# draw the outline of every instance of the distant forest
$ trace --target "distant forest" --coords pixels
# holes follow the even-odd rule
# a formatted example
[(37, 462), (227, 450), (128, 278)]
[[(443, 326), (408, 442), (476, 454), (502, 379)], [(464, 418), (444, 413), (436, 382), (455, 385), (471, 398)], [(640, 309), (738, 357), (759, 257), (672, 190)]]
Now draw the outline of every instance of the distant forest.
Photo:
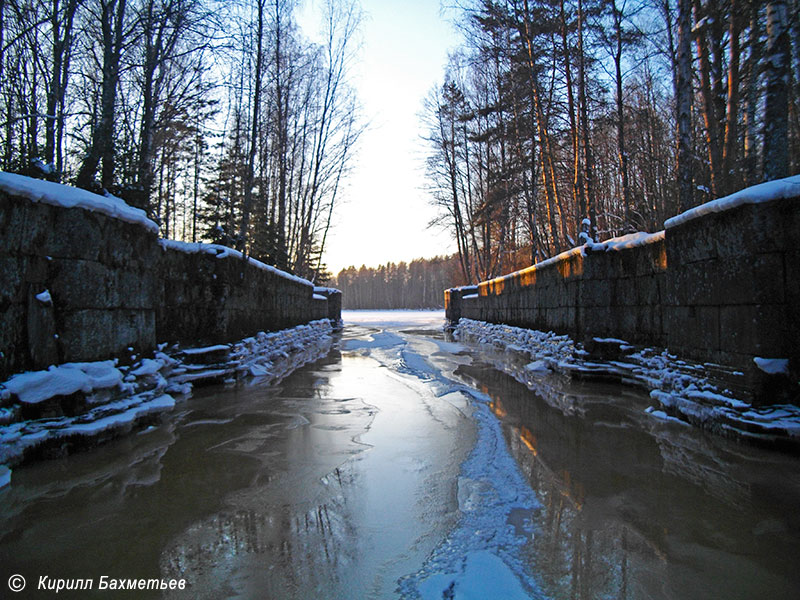
[(351, 267), (340, 271), (330, 284), (343, 291), (343, 309), (414, 309), (442, 307), (444, 302), (444, 290), (463, 283), (457, 256), (426, 259), (417, 259), (410, 262), (391, 263), (375, 268), (362, 267), (358, 269)]
[(531, 264), (589, 240), (597, 241), (639, 230), (658, 231), (672, 215), (750, 185), (800, 173), (800, 0), (466, 0), (457, 2), (464, 42), (452, 55), (441, 86), (430, 92), (424, 113), (428, 132), (428, 181), (443, 224), (449, 227), (457, 243), (462, 275), (472, 283)]
[(349, 81), (362, 13), (356, 0), (318, 0), (323, 16), (320, 41), (306, 40), (295, 21), (297, 0), (0, 0), (0, 170), (30, 175), (122, 197), (160, 223), (162, 237), (227, 244), (271, 264), (313, 280), (324, 267), (321, 258), (331, 220), (363, 126), (359, 119), (359, 106)]

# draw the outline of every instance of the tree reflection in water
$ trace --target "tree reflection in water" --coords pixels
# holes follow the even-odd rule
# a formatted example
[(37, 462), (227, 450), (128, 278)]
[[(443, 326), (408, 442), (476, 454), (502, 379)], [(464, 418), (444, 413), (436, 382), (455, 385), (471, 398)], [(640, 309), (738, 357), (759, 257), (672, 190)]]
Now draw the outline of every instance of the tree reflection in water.
[(800, 585), (795, 559), (800, 549), (800, 517), (794, 508), (800, 503), (800, 466), (793, 457), (742, 445), (704, 433), (685, 425), (660, 421), (644, 413), (648, 398), (636, 391), (605, 383), (574, 382), (553, 373), (538, 375), (531, 390), (487, 364), (462, 365), (457, 372), (492, 398), (492, 410), (501, 419), (508, 446), (544, 507), (536, 516), (536, 533), (524, 550), (546, 593), (557, 598), (794, 598)]

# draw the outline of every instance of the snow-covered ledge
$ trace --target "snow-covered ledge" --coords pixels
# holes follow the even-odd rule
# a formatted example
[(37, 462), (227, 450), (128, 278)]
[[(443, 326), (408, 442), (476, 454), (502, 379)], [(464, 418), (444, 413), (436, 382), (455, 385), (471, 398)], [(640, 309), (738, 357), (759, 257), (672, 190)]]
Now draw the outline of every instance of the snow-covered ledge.
[[(610, 338), (592, 340), (614, 350), (614, 357), (602, 358), (587, 352), (583, 345), (564, 335), (461, 318), (452, 334), (464, 344), (478, 345), (495, 366), (535, 392), (556, 409), (569, 413), (574, 410), (569, 396), (562, 393), (549, 393), (547, 376), (552, 374), (583, 379), (615, 379), (621, 383), (639, 387), (649, 392), (651, 404), (643, 410), (656, 421), (668, 421), (691, 425), (731, 438), (765, 446), (796, 452), (800, 450), (800, 407), (790, 404), (759, 406), (739, 396), (733, 383), (743, 379), (743, 373), (724, 369), (721, 365), (696, 363), (683, 360), (663, 349), (635, 346), (623, 340)], [(786, 368), (785, 362), (761, 360), (760, 368), (770, 370)]]
[(75, 207), (94, 212), (130, 223), (137, 224), (154, 233), (158, 233), (158, 225), (147, 217), (146, 213), (140, 209), (128, 205), (121, 199), (112, 195), (102, 196), (82, 189), (11, 173), (0, 172), (0, 190), (10, 195), (25, 198), (33, 202), (38, 202), (64, 208), (71, 208)]
[(45, 455), (56, 456), (99, 444), (106, 440), (121, 436), (159, 420), (162, 414), (171, 411), (176, 403), (190, 398), (193, 386), (211, 383), (237, 384), (247, 380), (268, 384), (276, 383), (303, 365), (325, 356), (330, 351), (332, 327), (328, 318), (277, 332), (263, 332), (235, 343), (190, 348), (164, 345), (150, 357), (136, 357), (128, 367), (115, 360), (66, 364), (39, 371), (18, 374), (0, 384), (0, 488), (11, 481), (11, 467)]

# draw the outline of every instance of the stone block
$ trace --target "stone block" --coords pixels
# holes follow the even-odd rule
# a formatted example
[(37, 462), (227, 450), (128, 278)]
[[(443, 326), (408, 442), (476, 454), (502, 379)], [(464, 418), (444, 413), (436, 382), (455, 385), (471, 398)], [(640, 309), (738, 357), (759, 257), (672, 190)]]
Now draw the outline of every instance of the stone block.
[(796, 341), (788, 338), (785, 334), (787, 317), (785, 304), (759, 304), (755, 305), (737, 305), (720, 307), (720, 348), (723, 350), (735, 348), (736, 351), (756, 356), (776, 358), (787, 357), (793, 352)]
[(636, 336), (631, 340), (635, 342), (647, 345), (662, 346), (666, 345), (666, 341), (664, 338), (662, 322), (662, 308), (660, 304), (649, 304), (645, 305), (640, 305), (637, 310)]
[(50, 206), (30, 202), (26, 200), (7, 196), (3, 193), (0, 197), (4, 218), (0, 218), (0, 225), (4, 247), (8, 249), (8, 254), (34, 255), (41, 254), (45, 255), (48, 251), (48, 243), (52, 235), (54, 214), (54, 209)]
[(669, 304), (684, 305), (708, 305), (749, 304), (767, 302), (782, 302), (784, 297), (783, 257), (779, 254), (754, 254), (746, 259), (719, 258), (707, 261), (702, 261), (676, 266), (669, 270), (667, 277), (670, 282), (668, 300)]
[(125, 309), (151, 309), (159, 305), (159, 291), (163, 286), (156, 271), (142, 272), (119, 269), (115, 274), (115, 286), (119, 302), (118, 306)]
[(52, 228), (47, 234), (41, 253), (55, 257), (80, 259), (92, 261), (99, 261), (107, 242), (105, 227), (109, 217), (78, 208), (63, 209), (57, 208), (52, 208), (55, 212)]
[(599, 307), (609, 305), (609, 300), (612, 294), (613, 288), (612, 280), (608, 279), (595, 279), (593, 280), (585, 281), (581, 287), (578, 302), (583, 306), (588, 307)]
[(636, 248), (634, 252), (635, 260), (635, 269), (634, 276), (641, 277), (664, 272), (667, 267), (666, 248), (664, 240)]
[(59, 355), (57, 347), (57, 331), (53, 302), (42, 302), (36, 296), (41, 290), (31, 284), (28, 291), (27, 306), (27, 343), (30, 360), (30, 364), (34, 370), (40, 370), (59, 363)]
[(114, 320), (113, 311), (96, 309), (86, 309), (59, 313), (59, 345), (62, 357), (65, 362), (88, 361), (99, 360), (113, 356), (117, 347), (114, 329)]
[(654, 289), (657, 289), (654, 276), (640, 276), (632, 279), (629, 285), (631, 286), (633, 298), (631, 305), (645, 305), (650, 303), (648, 299), (655, 295)]
[(111, 342), (113, 347), (112, 354), (116, 355), (124, 353), (128, 347), (133, 347), (137, 353), (146, 352), (153, 349), (156, 343), (155, 320), (154, 311), (119, 309), (112, 312), (113, 338)]
[(3, 242), (3, 254), (16, 255), (22, 253), (23, 244), (26, 244), (25, 237), (25, 205), (31, 204), (9, 196), (6, 192), (0, 191), (0, 238)]
[(59, 310), (100, 309), (110, 309), (118, 307), (120, 303), (120, 296), (125, 294), (127, 290), (121, 290), (117, 284), (117, 275), (114, 270), (98, 262), (80, 259), (54, 259), (51, 264), (52, 277), (48, 284), (54, 302)]
[(690, 358), (702, 357), (706, 353), (717, 350), (719, 346), (719, 306), (672, 306), (665, 309), (664, 316), (664, 322), (667, 344), (670, 350), (679, 353), (683, 353)]
[(0, 381), (7, 379), (13, 373), (23, 371), (30, 368), (29, 354), (27, 350), (27, 318), (26, 314), (27, 308), (25, 303), (16, 303), (5, 306), (4, 310), (0, 310)]
[(708, 229), (699, 225), (698, 218), (678, 226), (667, 229), (665, 235), (666, 251), (668, 268), (671, 272), (676, 266), (689, 264), (694, 262), (710, 260), (717, 258), (717, 249)]
[(610, 325), (613, 321), (612, 311), (610, 306), (590, 306), (582, 305), (582, 319), (585, 336), (590, 337), (598, 336), (602, 337), (609, 329)]
[(22, 301), (21, 297), (23, 281), (23, 267), (25, 260), (16, 256), (0, 256), (0, 282), (3, 282), (0, 286), (0, 313), (9, 303)]
[(612, 320), (604, 335), (611, 337), (618, 337), (627, 341), (632, 340), (638, 337), (637, 325), (639, 320), (639, 307), (635, 306), (620, 306), (612, 307), (611, 316)]
[(622, 306), (631, 307), (638, 304), (640, 295), (638, 289), (641, 278), (625, 277), (627, 278), (616, 279), (613, 286), (614, 292), (610, 299), (611, 306)]

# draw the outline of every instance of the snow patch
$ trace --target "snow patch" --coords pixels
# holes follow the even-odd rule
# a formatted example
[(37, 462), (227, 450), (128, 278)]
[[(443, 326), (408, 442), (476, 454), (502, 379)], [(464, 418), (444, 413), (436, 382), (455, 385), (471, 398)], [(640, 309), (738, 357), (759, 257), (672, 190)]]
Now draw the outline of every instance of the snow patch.
[(35, 295), (35, 298), (40, 302), (45, 305), (52, 305), (52, 298), (49, 290), (45, 289), (44, 291), (40, 293)]
[(154, 233), (158, 233), (158, 225), (149, 219), (144, 211), (127, 205), (122, 199), (110, 195), (106, 196), (101, 196), (82, 189), (10, 173), (0, 172), (0, 189), (10, 195), (22, 197), (34, 202), (67, 208), (75, 207), (95, 212), (127, 222), (142, 226)]
[[(173, 394), (190, 395), (193, 382), (217, 380), (222, 377), (237, 381), (257, 374), (261, 383), (272, 384), (306, 363), (319, 359), (329, 352), (332, 342), (330, 320), (324, 319), (289, 329), (268, 333), (263, 332), (235, 344), (210, 346), (184, 350), (174, 346), (171, 357), (160, 349), (153, 358), (144, 358), (132, 367), (117, 367), (114, 360), (89, 363), (71, 363), (41, 371), (16, 375), (0, 385), (0, 397), (6, 405), (0, 411), (0, 475), (4, 465), (18, 464), (31, 450), (46, 444), (69, 448), (76, 444), (107, 439), (109, 431), (117, 434), (127, 432), (145, 417), (172, 410), (175, 404)], [(74, 416), (21, 420), (21, 404), (36, 404), (55, 397), (69, 395), (80, 391), (86, 394), (86, 411)], [(218, 350), (225, 350), (224, 362), (217, 364), (188, 364), (192, 357), (205, 357)]]
[(342, 346), (343, 350), (352, 350), (382, 348), (388, 348), (400, 345), (404, 343), (404, 339), (395, 333), (384, 331), (370, 335), (370, 340), (354, 339), (346, 340)]
[(15, 375), (5, 382), (4, 386), (10, 393), (15, 395), (22, 403), (31, 404), (36, 404), (55, 396), (66, 396), (80, 391), (87, 393), (97, 389), (114, 387), (122, 382), (122, 374), (114, 365), (114, 361), (103, 361), (92, 363), (69, 363), (43, 371), (31, 372)]
[(779, 374), (789, 375), (789, 359), (783, 359), (773, 358), (771, 359), (758, 357), (754, 357), (754, 361), (757, 367), (762, 371), (768, 374), (774, 375)]
[(7, 467), (3, 465), (0, 465), (0, 489), (10, 484), (12, 471)]
[(656, 409), (653, 407), (649, 407), (644, 411), (648, 414), (660, 420), (671, 422), (679, 424), (683, 426), (690, 427), (690, 424), (680, 419), (667, 415), (667, 413), (662, 410)]
[(520, 553), (533, 532), (529, 524), (519, 531), (508, 520), (514, 509), (538, 510), (541, 506), (509, 451), (499, 421), (490, 410), (488, 397), (474, 390), (464, 389), (475, 401), (475, 409), (472, 414), (478, 425), (476, 444), (463, 466), (458, 482), (458, 499), (461, 518), (458, 525), (432, 553), (418, 572), (399, 580), (402, 598), (420, 596), (425, 599), (458, 598), (528, 598), (541, 596), (540, 591)]
[(593, 252), (604, 251), (608, 252), (629, 249), (663, 241), (665, 237), (665, 230), (654, 233), (638, 232), (617, 237), (598, 243), (591, 243), (587, 242), (587, 245)]
[(532, 372), (542, 373), (549, 372), (549, 369), (545, 361), (541, 360), (537, 360), (529, 363), (525, 367), (525, 369)]
[(673, 228), (699, 217), (728, 210), (746, 204), (756, 204), (789, 198), (800, 197), (800, 175), (763, 183), (739, 191), (726, 197), (708, 202), (669, 219), (665, 223), (665, 229)]
[(463, 564), (458, 572), (437, 574), (422, 582), (419, 587), (420, 596), (425, 600), (439, 600), (446, 598), (469, 600), (484, 600), (488, 598), (501, 598), (505, 600), (526, 600), (530, 597), (513, 572), (502, 559), (488, 551), (469, 552), (463, 559)]
[(182, 350), (182, 354), (189, 356), (203, 355), (205, 354), (229, 350), (231, 346), (225, 345), (220, 344), (216, 345), (204, 347), (190, 348)]
[(199, 253), (211, 254), (221, 259), (231, 257), (242, 260), (246, 259), (248, 263), (255, 267), (289, 280), (313, 288), (313, 284), (309, 281), (285, 272), (266, 264), (251, 257), (245, 257), (241, 252), (225, 246), (217, 244), (183, 242), (175, 240), (166, 240), (160, 239), (159, 243), (162, 247), (183, 252), (192, 254)]

